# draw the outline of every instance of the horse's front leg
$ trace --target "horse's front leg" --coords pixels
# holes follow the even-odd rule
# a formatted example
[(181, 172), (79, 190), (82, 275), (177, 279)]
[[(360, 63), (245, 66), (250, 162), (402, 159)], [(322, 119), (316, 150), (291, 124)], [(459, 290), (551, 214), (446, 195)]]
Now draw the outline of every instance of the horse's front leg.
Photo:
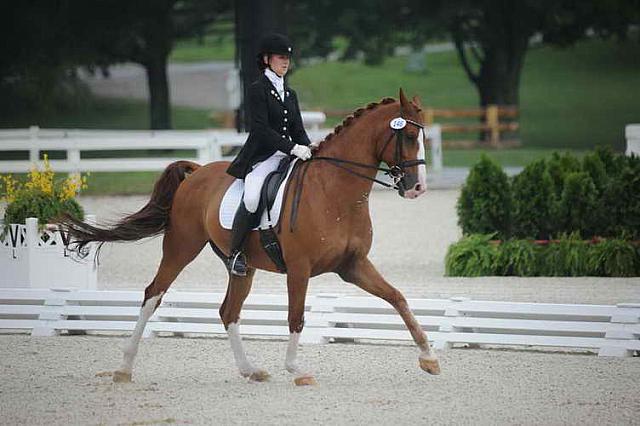
[(426, 335), (412, 313), (405, 298), (402, 293), (386, 281), (375, 268), (368, 258), (362, 257), (355, 259), (338, 272), (342, 279), (358, 286), (368, 292), (383, 299), (391, 304), (401, 316), (421, 352), (419, 356), (419, 365), (425, 371), (431, 374), (440, 374), (439, 362), (435, 353), (430, 346)]
[(240, 317), (240, 313), (243, 304), (250, 291), (255, 270), (252, 268), (248, 268), (246, 276), (242, 277), (229, 274), (229, 281), (227, 291), (224, 302), (220, 308), (220, 316), (227, 331), (235, 362), (241, 375), (248, 378), (253, 381), (266, 381), (270, 376), (267, 371), (254, 367), (248, 359), (244, 350), (239, 329)]
[(287, 276), (287, 281), (289, 304), (288, 321), (290, 333), (289, 343), (286, 354), (285, 365), (286, 370), (294, 375), (294, 383), (297, 385), (312, 385), (316, 383), (313, 375), (300, 368), (297, 361), (297, 354), (300, 336), (304, 326), (304, 315), (306, 294), (308, 285), (309, 274), (304, 272), (296, 272), (290, 270)]

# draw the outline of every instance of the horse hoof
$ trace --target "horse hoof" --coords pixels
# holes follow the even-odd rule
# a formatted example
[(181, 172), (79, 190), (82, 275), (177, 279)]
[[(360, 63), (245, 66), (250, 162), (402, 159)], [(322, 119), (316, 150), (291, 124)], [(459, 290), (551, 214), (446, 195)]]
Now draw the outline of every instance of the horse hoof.
[(302, 376), (300, 377), (296, 377), (294, 380), (295, 385), (300, 386), (318, 385), (314, 377), (312, 376)]
[(113, 372), (113, 382), (118, 383), (130, 383), (132, 380), (132, 375), (131, 373), (117, 370)]
[(419, 364), (421, 369), (433, 375), (439, 375), (441, 371), (440, 368), (438, 359), (434, 357), (427, 358), (419, 358)]
[(258, 370), (250, 374), (249, 379), (250, 381), (261, 382), (267, 381), (270, 378), (270, 374), (266, 371), (262, 370)]

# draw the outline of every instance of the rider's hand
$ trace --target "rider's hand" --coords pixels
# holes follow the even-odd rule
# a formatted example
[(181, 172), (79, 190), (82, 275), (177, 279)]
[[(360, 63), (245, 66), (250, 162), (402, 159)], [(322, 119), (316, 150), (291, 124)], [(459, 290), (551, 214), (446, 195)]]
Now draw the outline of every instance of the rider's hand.
[(312, 155), (311, 150), (308, 146), (304, 145), (296, 144), (293, 148), (290, 153), (295, 156), (304, 161), (308, 160)]
[(312, 151), (316, 151), (320, 146), (323, 141), (321, 140), (315, 140), (317, 141), (312, 141), (310, 145), (308, 146), (310, 147)]

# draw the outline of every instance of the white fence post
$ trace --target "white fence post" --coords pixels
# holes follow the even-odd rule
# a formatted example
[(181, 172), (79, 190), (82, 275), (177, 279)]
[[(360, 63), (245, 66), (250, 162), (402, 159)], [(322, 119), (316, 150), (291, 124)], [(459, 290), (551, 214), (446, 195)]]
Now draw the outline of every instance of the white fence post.
[(640, 124), (630, 124), (625, 127), (626, 145), (626, 155), (629, 156), (633, 154), (640, 156)]
[(446, 318), (440, 326), (438, 331), (444, 336), (440, 339), (434, 341), (433, 345), (435, 349), (449, 349), (452, 347), (452, 343), (446, 340), (446, 333), (451, 333), (459, 330), (453, 324), (453, 318), (460, 317), (461, 315), (456, 304), (462, 303), (471, 299), (464, 297), (454, 297), (450, 299), (451, 304), (445, 309), (444, 316)]
[(608, 345), (600, 348), (598, 352), (598, 356), (624, 357), (629, 357), (633, 355), (633, 351), (626, 347), (626, 343), (632, 340), (637, 339), (632, 328), (640, 323), (640, 304), (625, 303), (617, 304), (618, 308), (624, 309), (626, 312), (612, 316), (610, 320), (611, 324), (621, 324), (622, 329), (606, 331), (605, 335)]
[(300, 337), (300, 343), (307, 344), (324, 344), (329, 342), (327, 338), (323, 335), (323, 330), (330, 327), (328, 318), (329, 314), (335, 311), (335, 300), (340, 296), (335, 294), (319, 294), (311, 297), (311, 308), (309, 312), (305, 314), (305, 327)]
[(222, 160), (222, 147), (217, 135), (212, 135), (209, 142), (209, 157), (210, 161), (214, 162)]
[(50, 295), (44, 302), (44, 308), (38, 317), (39, 321), (32, 331), (31, 336), (45, 337), (59, 335), (59, 331), (55, 327), (55, 323), (63, 319), (63, 310), (66, 303), (66, 299), (62, 293), (67, 293), (69, 290), (52, 290)]
[(30, 162), (35, 164), (39, 159), (39, 151), (38, 140), (39, 126), (29, 126), (30, 146), (30, 153), (29, 158)]
[(431, 146), (432, 168), (433, 172), (438, 173), (442, 171), (443, 167), (442, 141), (441, 132), (441, 125), (433, 125), (428, 128), (427, 137), (431, 142)]

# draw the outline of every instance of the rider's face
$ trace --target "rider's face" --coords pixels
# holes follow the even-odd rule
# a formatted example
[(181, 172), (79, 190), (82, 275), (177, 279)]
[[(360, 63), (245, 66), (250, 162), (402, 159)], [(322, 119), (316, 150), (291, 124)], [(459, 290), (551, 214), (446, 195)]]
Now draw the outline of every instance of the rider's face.
[(270, 67), (273, 71), (281, 77), (284, 77), (288, 71), (290, 63), (290, 58), (288, 55), (276, 54), (272, 54), (270, 55), (265, 55), (266, 59), (266, 62)]

